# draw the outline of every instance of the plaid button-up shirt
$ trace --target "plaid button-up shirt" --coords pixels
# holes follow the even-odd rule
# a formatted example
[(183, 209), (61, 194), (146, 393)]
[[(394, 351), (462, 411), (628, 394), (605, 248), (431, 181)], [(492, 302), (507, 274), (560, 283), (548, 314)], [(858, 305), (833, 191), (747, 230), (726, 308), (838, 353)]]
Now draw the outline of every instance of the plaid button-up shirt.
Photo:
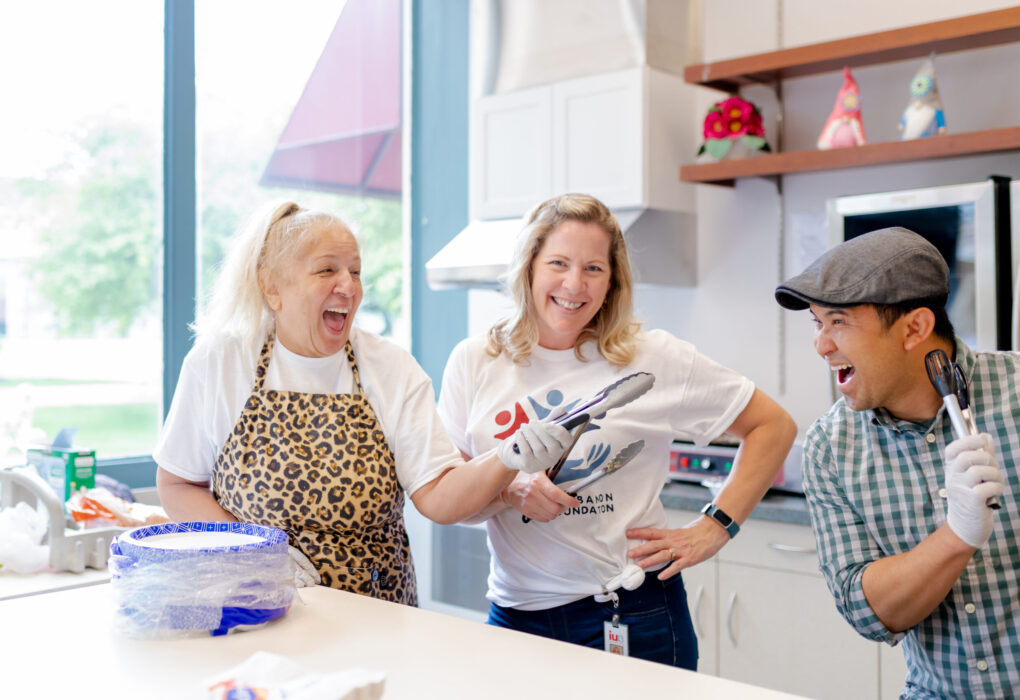
[(863, 570), (877, 559), (909, 551), (947, 521), (947, 504), (944, 487), (944, 449), (954, 438), (944, 407), (928, 425), (898, 420), (882, 409), (854, 412), (842, 398), (806, 433), (803, 480), (819, 553), (820, 569), (843, 617), (865, 638), (897, 644), (902, 637), (908, 675), (902, 698), (1015, 698), (1020, 691), (1020, 510), (1018, 503), (1020, 439), (1020, 354), (973, 352), (957, 338), (957, 359), (970, 385), (971, 406), (979, 431), (990, 433), (996, 444), (996, 457), (1005, 473), (1006, 487), (990, 541), (976, 552), (944, 601), (927, 618), (903, 635), (889, 632), (867, 604), (862, 587)]

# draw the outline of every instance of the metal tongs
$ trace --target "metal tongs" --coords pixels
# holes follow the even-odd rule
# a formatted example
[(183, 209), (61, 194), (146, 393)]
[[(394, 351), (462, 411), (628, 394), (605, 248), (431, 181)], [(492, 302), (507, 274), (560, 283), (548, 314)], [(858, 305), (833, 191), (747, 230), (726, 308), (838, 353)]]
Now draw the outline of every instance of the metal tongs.
[[(576, 443), (591, 421), (604, 415), (610, 410), (626, 404), (647, 392), (654, 385), (655, 378), (653, 374), (646, 372), (637, 372), (629, 375), (605, 387), (591, 398), (567, 413), (556, 418), (552, 422), (563, 427), (569, 431), (574, 431), (571, 443), (553, 466), (546, 470), (546, 475), (551, 481), (555, 479)], [(633, 443), (618, 454), (618, 458), (636, 443)], [(523, 523), (531, 520), (526, 516), (522, 515)], [(643, 446), (643, 440), (641, 444), (634, 453), (635, 455)], [(513, 450), (518, 451), (515, 444)], [(621, 466), (633, 456), (625, 460)]]
[(605, 414), (609, 410), (626, 404), (648, 391), (654, 383), (655, 379), (653, 374), (646, 372), (637, 372), (629, 375), (607, 386), (590, 399), (566, 414), (557, 418), (553, 422), (569, 430), (593, 418), (597, 418)]
[[(950, 361), (946, 353), (940, 349), (935, 349), (925, 355), (925, 364), (928, 376), (933, 386), (942, 398), (951, 422), (954, 434), (957, 439), (965, 436), (978, 434), (975, 418), (970, 407), (968, 383), (958, 364)], [(997, 498), (993, 496), (986, 501), (986, 505), (993, 510), (1001, 507)]]
[[(617, 471), (629, 463), (643, 448), (645, 443), (642, 439), (629, 444), (621, 450), (608, 462), (598, 468), (572, 486), (569, 496), (576, 497), (578, 492), (604, 477)], [(522, 522), (527, 523), (532, 519), (522, 513)]]
[[(591, 398), (567, 413), (550, 421), (570, 431), (575, 430), (572, 441), (555, 465), (546, 470), (546, 475), (551, 481), (555, 478), (585, 428), (592, 419), (601, 417), (609, 410), (626, 404), (648, 391), (656, 381), (653, 374), (646, 372), (637, 372), (629, 375), (605, 387)], [(517, 445), (513, 445), (514, 453), (519, 452)]]
[(633, 460), (643, 448), (645, 444), (643, 440), (638, 440), (630, 444), (617, 453), (614, 458), (572, 486), (569, 494), (576, 497), (577, 493), (602, 478), (617, 471)]
[(592, 419), (599, 418), (612, 409), (627, 404), (648, 391), (656, 381), (653, 374), (645, 372), (636, 372), (607, 386), (590, 399), (552, 422), (563, 427), (569, 431), (575, 430), (572, 442), (554, 466), (545, 471), (547, 476), (553, 482), (580, 436)]

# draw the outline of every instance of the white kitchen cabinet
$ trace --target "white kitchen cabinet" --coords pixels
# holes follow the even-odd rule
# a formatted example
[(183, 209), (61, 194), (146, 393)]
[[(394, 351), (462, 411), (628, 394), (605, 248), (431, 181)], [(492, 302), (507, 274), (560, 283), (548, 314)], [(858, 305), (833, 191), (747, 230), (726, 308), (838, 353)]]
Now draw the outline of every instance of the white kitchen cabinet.
[(682, 574), (695, 633), (698, 639), (698, 671), (718, 676), (718, 617), (717, 613), (718, 577), (717, 568), (714, 561), (708, 561), (685, 570)]
[(858, 698), (875, 697), (878, 689), (878, 645), (859, 637), (838, 614), (821, 578), (792, 572), (719, 562), (720, 615), (719, 672), (720, 677), (747, 682), (814, 698)]
[(642, 101), (645, 91), (642, 86), (644, 71), (637, 70), (569, 81), (553, 86), (553, 137), (552, 166), (554, 189), (558, 192), (585, 192), (594, 194), (609, 206), (623, 206), (644, 201), (642, 172), (643, 130), (641, 121), (644, 110)]
[[(740, 534), (713, 559), (684, 572), (690, 607), (699, 627), (700, 672), (820, 699), (880, 698), (880, 688), (902, 688), (903, 670), (890, 661), (888, 672), (880, 676), (882, 645), (861, 638), (840, 616), (818, 570), (813, 536), (808, 526), (751, 519), (743, 525)], [(691, 511), (667, 510), (671, 528), (685, 525), (698, 516)]]
[(652, 207), (672, 211), (694, 211), (693, 189), (677, 180), (679, 165), (696, 150), (692, 92), (682, 79), (646, 66), (481, 98), (471, 103), (470, 166), (470, 215), (472, 219), (494, 219), (520, 216), (544, 198), (566, 192), (584, 192), (594, 195), (615, 209)]
[(548, 196), (554, 187), (550, 162), (552, 143), (552, 90), (547, 86), (487, 97), (473, 102), (470, 115), (470, 149), (469, 170), (471, 219), (521, 216), (527, 209)]

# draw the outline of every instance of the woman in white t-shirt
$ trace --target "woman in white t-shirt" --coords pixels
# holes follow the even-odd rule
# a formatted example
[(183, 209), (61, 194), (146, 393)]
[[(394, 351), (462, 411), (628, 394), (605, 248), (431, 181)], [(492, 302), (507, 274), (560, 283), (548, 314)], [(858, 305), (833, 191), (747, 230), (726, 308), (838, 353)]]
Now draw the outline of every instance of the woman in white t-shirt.
[[(507, 277), (515, 309), (485, 336), (467, 339), (454, 348), (444, 374), (438, 409), (455, 444), (466, 457), (485, 453), (520, 427), (574, 407), (610, 384), (634, 372), (650, 372), (656, 380), (648, 392), (590, 422), (552, 483), (545, 473), (520, 474), (475, 518), (486, 522), (492, 559), (489, 578), (490, 624), (688, 668), (696, 668), (697, 649), (680, 571), (713, 556), (736, 532), (769, 487), (782, 464), (797, 430), (785, 410), (742, 376), (715, 363), (664, 330), (642, 331), (632, 315), (632, 280), (625, 244), (616, 218), (600, 201), (586, 195), (568, 194), (541, 203), (527, 216)], [(676, 437), (704, 444), (725, 432), (744, 441), (724, 487), (705, 514), (683, 528), (668, 530), (659, 494), (668, 476), (669, 447)], [(645, 446), (632, 462), (572, 496), (570, 486), (640, 439)]]
[(404, 491), (425, 516), (442, 523), (455, 522), (480, 510), (510, 482), (518, 469), (540, 470), (552, 465), (570, 442), (566, 430), (550, 423), (538, 424), (466, 464), (447, 437), (436, 411), (431, 381), (409, 353), (391, 343), (351, 326), (362, 296), (360, 253), (355, 237), (341, 219), (288, 202), (270, 204), (255, 214), (232, 243), (193, 348), (185, 358), (173, 401), (154, 454), (161, 503), (174, 520), (239, 520), (276, 526), (288, 532), (298, 585), (322, 584), (400, 603), (416, 605), (416, 584), (403, 517)]

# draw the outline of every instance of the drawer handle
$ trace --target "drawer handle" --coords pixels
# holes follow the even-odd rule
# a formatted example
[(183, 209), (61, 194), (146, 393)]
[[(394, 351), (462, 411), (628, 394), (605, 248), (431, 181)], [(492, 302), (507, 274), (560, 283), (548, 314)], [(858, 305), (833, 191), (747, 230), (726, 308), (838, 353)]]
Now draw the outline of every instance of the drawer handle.
[(773, 549), (778, 551), (785, 552), (807, 554), (813, 554), (817, 553), (817, 549), (815, 547), (807, 546), (800, 546), (769, 542), (768, 546)]
[(700, 585), (697, 590), (694, 601), (694, 609), (692, 617), (692, 621), (695, 634), (698, 639), (703, 639), (703, 637), (699, 622), (700, 612), (700, 606), (704, 592), (704, 585)]
[(731, 593), (728, 604), (727, 613), (727, 622), (726, 620), (728, 634), (731, 642), (734, 647), (736, 647), (737, 643), (733, 627), (733, 615), (737, 598), (737, 594), (735, 591)]

